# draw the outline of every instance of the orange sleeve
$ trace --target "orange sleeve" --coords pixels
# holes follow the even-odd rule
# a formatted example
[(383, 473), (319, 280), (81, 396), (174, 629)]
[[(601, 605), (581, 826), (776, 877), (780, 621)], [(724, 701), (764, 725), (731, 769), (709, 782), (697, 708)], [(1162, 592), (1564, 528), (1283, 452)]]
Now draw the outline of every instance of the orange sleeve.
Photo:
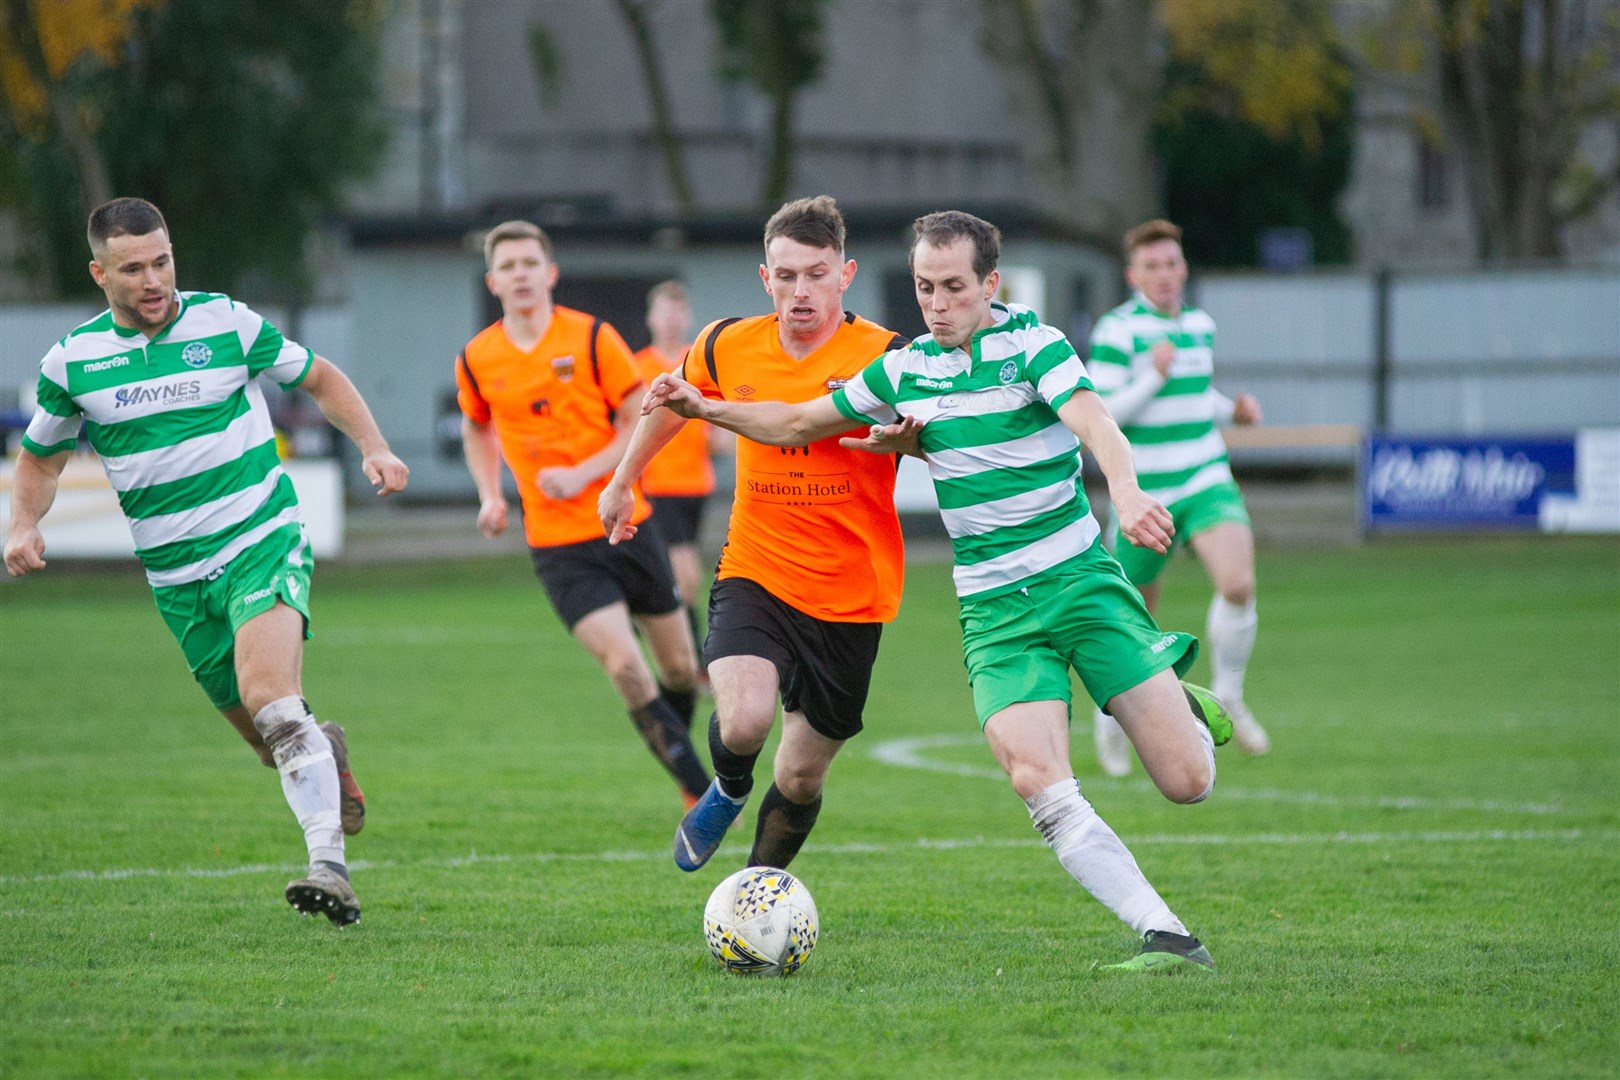
[(471, 371), (464, 348), (458, 355), (455, 364), (455, 375), (457, 386), (457, 400), (459, 408), (468, 419), (479, 425), (487, 425), (491, 419), (491, 412), (489, 404), (483, 396)]
[(643, 382), (640, 371), (628, 346), (615, 328), (610, 323), (602, 322), (597, 326), (594, 347), (596, 352), (597, 376), (603, 395), (609, 406), (616, 409), (631, 392)]

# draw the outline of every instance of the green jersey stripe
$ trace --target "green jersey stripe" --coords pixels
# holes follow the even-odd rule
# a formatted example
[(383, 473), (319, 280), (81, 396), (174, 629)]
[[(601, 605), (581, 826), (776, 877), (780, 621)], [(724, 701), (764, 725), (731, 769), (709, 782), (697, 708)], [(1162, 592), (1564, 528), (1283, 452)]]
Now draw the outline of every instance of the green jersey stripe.
[(1076, 491), (1072, 498), (1055, 508), (1025, 521), (995, 529), (975, 535), (951, 538), (957, 566), (969, 566), (1002, 556), (1035, 543), (1047, 535), (1073, 523), (1089, 512), (1083, 496)]
[(1043, 402), (1025, 406), (1014, 411), (979, 417), (945, 418), (934, 419), (924, 425), (919, 435), (920, 445), (924, 452), (949, 449), (960, 450), (975, 447), (992, 445), (1036, 433), (1052, 425), (1054, 416), (1049, 406)]
[(1186, 441), (1200, 438), (1207, 435), (1214, 430), (1213, 422), (1208, 420), (1188, 423), (1155, 426), (1125, 425), (1122, 430), (1128, 440), (1134, 445), (1148, 445)]
[(191, 476), (119, 493), (120, 503), (127, 516), (134, 520), (175, 513), (203, 505), (261, 483), (280, 463), (274, 438), (234, 459)]
[(51, 380), (42, 376), (38, 384), (36, 395), (39, 409), (56, 417), (66, 418), (79, 415), (80, 411), (77, 405), (67, 391)]
[(297, 505), (296, 495), (290, 479), (283, 474), (275, 486), (271, 496), (249, 517), (205, 535), (183, 539), (148, 548), (138, 549), (136, 553), (149, 572), (161, 572), (203, 560), (217, 550), (224, 542), (269, 520)]
[(1076, 477), (1078, 473), (1078, 462), (1073, 452), (1028, 465), (989, 469), (969, 477), (953, 479), (935, 478), (935, 489), (941, 510), (956, 509), (1010, 497)]
[(41, 444), (36, 442), (25, 433), (21, 438), (21, 446), (30, 453), (38, 457), (47, 457), (63, 452), (73, 450), (77, 445), (77, 438), (69, 439), (50, 444)]

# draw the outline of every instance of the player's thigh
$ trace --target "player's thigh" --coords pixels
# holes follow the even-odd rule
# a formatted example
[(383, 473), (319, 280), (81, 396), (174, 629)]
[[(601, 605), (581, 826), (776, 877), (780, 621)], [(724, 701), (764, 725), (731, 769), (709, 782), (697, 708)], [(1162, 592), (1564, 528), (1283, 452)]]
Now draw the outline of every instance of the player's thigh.
[(622, 601), (613, 601), (578, 618), (572, 626), (570, 632), (577, 642), (602, 666), (609, 669), (626, 664), (632, 656), (641, 661), (641, 653), (631, 616), (627, 607)]
[(819, 793), (833, 758), (846, 740), (832, 739), (816, 730), (802, 712), (784, 712), (781, 740), (776, 751), (773, 769), (773, 778), (779, 789), (799, 803), (807, 801), (805, 797)]
[(1244, 604), (1253, 598), (1255, 589), (1254, 548), (1252, 532), (1248, 524), (1231, 520), (1218, 523), (1194, 535), (1189, 542), (1205, 568), (1217, 593), (1233, 604)]
[(640, 627), (660, 676), (667, 685), (680, 689), (687, 689), (695, 681), (697, 667), (696, 649), (691, 630), (691, 625), (683, 608), (667, 614), (635, 616), (635, 622)]
[(1073, 774), (1069, 756), (1069, 703), (1065, 700), (1035, 700), (1015, 703), (999, 710), (985, 721), (984, 733), (995, 757), (1007, 774), (1020, 797), (1027, 798)]
[(269, 703), (282, 697), (301, 695), (301, 668), (306, 621), (303, 613), (279, 601), (269, 608), (253, 615), (237, 627), (235, 635), (235, 667), (243, 705), (255, 713)]
[(1112, 714), (1130, 739), (1150, 777), (1163, 793), (1179, 801), (1188, 801), (1205, 791), (1213, 778), (1208, 775), (1209, 760), (1207, 748), (1197, 729), (1200, 723), (1191, 711), (1181, 684), (1173, 671), (1166, 668), (1143, 682), (1116, 695), (1109, 704)]
[(780, 689), (780, 673), (777, 665), (767, 658), (751, 655), (731, 655), (715, 659), (708, 668), (711, 688), (722, 737), (734, 751), (749, 752), (763, 743), (775, 721)]

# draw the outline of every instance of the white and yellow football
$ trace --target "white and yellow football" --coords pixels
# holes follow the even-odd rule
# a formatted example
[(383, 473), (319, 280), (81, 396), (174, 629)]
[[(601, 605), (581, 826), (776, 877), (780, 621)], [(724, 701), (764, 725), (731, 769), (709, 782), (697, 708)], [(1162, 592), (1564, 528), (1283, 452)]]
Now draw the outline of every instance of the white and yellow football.
[(707, 902), (704, 918), (704, 934), (712, 954), (729, 971), (742, 975), (770, 976), (791, 974), (803, 965), (816, 943), (819, 927), (816, 906), (804, 883), (784, 870), (767, 867), (750, 867), (729, 876), (716, 887)]

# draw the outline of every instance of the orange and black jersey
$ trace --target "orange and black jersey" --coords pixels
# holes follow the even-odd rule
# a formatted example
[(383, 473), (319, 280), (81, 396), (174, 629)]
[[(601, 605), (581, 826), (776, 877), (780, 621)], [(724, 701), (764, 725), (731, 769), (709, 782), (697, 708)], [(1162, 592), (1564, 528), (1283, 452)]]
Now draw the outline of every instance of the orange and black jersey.
[[(708, 447), (709, 426), (701, 421), (691, 421), (684, 425), (647, 465), (640, 478), (641, 487), (646, 494), (654, 498), (661, 496), (706, 496), (714, 490), (715, 475)], [(644, 385), (649, 387), (657, 375), (680, 368), (681, 357), (665, 356), (655, 345), (649, 345), (634, 355)]]
[[(790, 606), (816, 618), (839, 622), (887, 622), (898, 612), (904, 574), (903, 542), (893, 499), (897, 463), (894, 457), (840, 447), (837, 435), (802, 447), (774, 447), (739, 438), (737, 445), (737, 485), (729, 529), (716, 578), (750, 578)], [(688, 353), (682, 375), (706, 396), (731, 401), (809, 401), (828, 393), (853, 378), (875, 358), (906, 343), (894, 333), (849, 313), (831, 339), (803, 360), (793, 358), (782, 348), (777, 315), (724, 320), (706, 327)]]
[[(612, 473), (600, 477), (571, 500), (554, 500), (538, 488), (537, 475), (543, 468), (574, 465), (600, 450), (615, 437), (614, 415), (623, 400), (640, 388), (642, 379), (626, 343), (611, 325), (582, 312), (557, 305), (543, 337), (528, 351), (517, 348), (498, 321), (475, 336), (456, 359), (458, 403), (465, 416), (477, 424), (494, 424), (503, 457), (517, 482), (523, 504), (525, 536), (530, 547), (553, 547), (602, 537), (596, 502)], [(638, 487), (631, 522), (640, 524), (651, 512)]]

